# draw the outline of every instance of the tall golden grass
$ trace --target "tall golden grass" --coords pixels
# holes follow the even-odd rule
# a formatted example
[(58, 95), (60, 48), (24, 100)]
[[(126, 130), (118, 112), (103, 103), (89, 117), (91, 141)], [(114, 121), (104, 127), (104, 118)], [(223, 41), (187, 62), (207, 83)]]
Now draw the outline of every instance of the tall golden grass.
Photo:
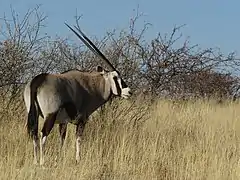
[(107, 105), (105, 111), (93, 113), (86, 127), (81, 146), (81, 160), (79, 164), (75, 164), (75, 129), (74, 125), (69, 125), (66, 139), (64, 147), (64, 156), (56, 161), (54, 157), (58, 154), (59, 143), (58, 126), (56, 125), (49, 136), (46, 145), (45, 169), (39, 166), (33, 165), (33, 148), (32, 141), (28, 139), (24, 125), (25, 119), (24, 109), (20, 108), (14, 112), (14, 107), (11, 112), (5, 112), (0, 121), (0, 179), (8, 180), (11, 179), (62, 179), (66, 180), (71, 179), (145, 179), (172, 179), (180, 180), (215, 179), (219, 180), (224, 179), (240, 179), (240, 166), (239, 162), (240, 154), (240, 104), (236, 103), (229, 103), (219, 104), (209, 101), (200, 101), (180, 103), (176, 103), (166, 100), (159, 100), (151, 104), (147, 100), (139, 99), (134, 102), (124, 100), (113, 102), (113, 107)]

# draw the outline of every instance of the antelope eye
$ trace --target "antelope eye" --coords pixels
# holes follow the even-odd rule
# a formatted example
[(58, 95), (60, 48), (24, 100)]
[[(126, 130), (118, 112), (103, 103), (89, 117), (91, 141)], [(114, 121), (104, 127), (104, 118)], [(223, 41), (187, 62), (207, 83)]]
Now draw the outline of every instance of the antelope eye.
[(113, 79), (116, 80), (118, 79), (117, 76), (114, 76)]

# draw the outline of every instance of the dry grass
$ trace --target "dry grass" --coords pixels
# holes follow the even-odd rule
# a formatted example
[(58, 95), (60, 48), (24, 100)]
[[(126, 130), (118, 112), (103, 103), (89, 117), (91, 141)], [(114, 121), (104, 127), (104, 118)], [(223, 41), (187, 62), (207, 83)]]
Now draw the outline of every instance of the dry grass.
[(114, 106), (114, 109), (107, 108), (104, 114), (95, 113), (89, 122), (85, 130), (83, 141), (81, 147), (81, 160), (80, 164), (76, 165), (74, 160), (75, 154), (74, 134), (75, 130), (73, 125), (69, 125), (66, 141), (64, 158), (58, 161), (55, 167), (55, 156), (58, 150), (59, 144), (57, 128), (56, 125), (47, 142), (46, 169), (32, 165), (33, 158), (32, 155), (32, 141), (27, 141), (26, 131), (23, 128), (24, 120), (24, 116), (17, 112), (8, 113), (8, 118), (5, 114), (0, 122), (0, 179), (52, 179), (122, 179), (175, 179), (179, 180), (184, 179), (194, 180), (201, 179), (239, 179), (240, 175), (240, 163), (239, 165), (240, 150), (239, 146), (240, 142), (240, 104), (234, 104), (228, 103), (221, 105), (214, 104), (213, 102), (206, 102), (200, 101), (192, 103), (177, 104), (167, 101), (159, 101), (151, 105), (149, 110), (147, 104), (144, 100), (140, 100), (133, 104), (126, 101), (122, 101)]

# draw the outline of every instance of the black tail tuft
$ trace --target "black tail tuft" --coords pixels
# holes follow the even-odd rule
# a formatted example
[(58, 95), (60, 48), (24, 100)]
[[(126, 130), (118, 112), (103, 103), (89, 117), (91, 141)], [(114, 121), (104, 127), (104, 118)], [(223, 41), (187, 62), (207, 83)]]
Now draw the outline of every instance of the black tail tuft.
[(31, 102), (30, 109), (28, 115), (27, 128), (27, 132), (30, 137), (33, 137), (34, 128), (35, 130), (37, 123), (38, 125), (37, 118), (37, 112), (36, 107), (34, 103), (32, 104)]
[(37, 135), (38, 127), (38, 115), (36, 103), (37, 103), (37, 90), (39, 86), (43, 83), (45, 79), (48, 74), (47, 73), (43, 73), (41, 74), (36, 76), (32, 81), (30, 85), (30, 108), (28, 113), (27, 128), (27, 132), (29, 136), (33, 137), (33, 135)]

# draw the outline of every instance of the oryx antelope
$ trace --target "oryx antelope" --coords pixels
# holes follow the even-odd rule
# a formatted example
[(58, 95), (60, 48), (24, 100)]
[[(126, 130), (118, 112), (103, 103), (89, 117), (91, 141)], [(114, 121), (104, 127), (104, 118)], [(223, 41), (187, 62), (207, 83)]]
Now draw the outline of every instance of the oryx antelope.
[[(33, 138), (34, 154), (34, 164), (38, 163), (38, 149), (40, 149), (40, 165), (44, 165), (44, 148), (47, 138), (55, 124), (59, 124), (60, 140), (60, 147), (62, 147), (65, 139), (67, 127), (67, 123), (71, 123), (76, 125), (76, 161), (79, 162), (80, 158), (80, 149), (79, 149), (81, 137), (88, 118), (95, 110), (105, 103), (113, 96), (119, 96), (125, 98), (131, 97), (131, 90), (122, 79), (119, 73), (102, 53), (97, 48), (83, 33), (79, 28), (75, 26), (79, 33), (66, 24), (85, 44), (89, 48), (109, 65), (112, 71), (108, 72), (104, 70), (101, 66), (97, 66), (97, 72), (83, 72), (76, 70), (72, 70), (59, 74), (42, 73), (33, 78), (26, 86), (24, 92), (24, 99), (28, 115), (26, 124), (28, 133)], [(38, 136), (38, 120), (39, 116), (44, 117), (44, 123), (41, 131), (40, 142)]]

